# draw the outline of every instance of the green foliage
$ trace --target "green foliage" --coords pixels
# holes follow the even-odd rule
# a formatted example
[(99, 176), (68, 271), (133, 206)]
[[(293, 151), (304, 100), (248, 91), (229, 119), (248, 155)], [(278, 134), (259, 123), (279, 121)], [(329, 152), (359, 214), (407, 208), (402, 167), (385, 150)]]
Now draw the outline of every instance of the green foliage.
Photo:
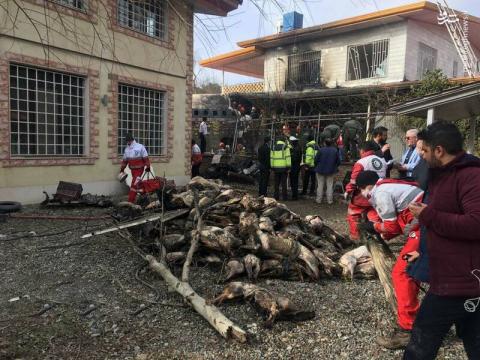
[[(442, 72), (441, 70), (437, 69), (426, 73), (424, 79), (419, 84), (412, 86), (409, 92), (401, 96), (394, 99), (394, 103), (403, 102), (431, 95), (445, 90), (454, 86)], [(398, 119), (398, 124), (403, 131), (407, 131), (409, 129), (416, 128), (420, 130), (426, 127), (426, 123), (425, 119), (405, 116)], [(463, 135), (465, 140), (468, 140), (471, 132), (469, 119), (462, 119), (455, 122)], [(480, 126), (477, 125), (476, 154), (480, 154)]]
[(416, 85), (412, 86), (411, 91), (407, 95), (408, 98), (415, 98), (422, 97), (443, 91), (444, 90), (454, 86), (453, 84), (449, 82), (448, 77), (444, 75), (440, 69), (437, 69), (432, 71), (427, 71), (424, 77), (420, 83)]
[(194, 93), (197, 94), (221, 94), (222, 90), (222, 88), (220, 84), (213, 82), (208, 81), (199, 85), (194, 87)]

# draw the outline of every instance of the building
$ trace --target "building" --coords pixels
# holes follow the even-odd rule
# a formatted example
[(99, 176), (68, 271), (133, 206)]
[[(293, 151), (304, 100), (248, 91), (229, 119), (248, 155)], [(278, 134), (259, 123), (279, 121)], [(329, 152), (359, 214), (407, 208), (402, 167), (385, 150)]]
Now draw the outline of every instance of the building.
[[(280, 92), (303, 91), (326, 88), (349, 87), (396, 83), (406, 81), (420, 80), (427, 70), (441, 69), (446, 76), (454, 78), (463, 76), (463, 65), (446, 27), (438, 23), (438, 10), (436, 4), (425, 1), (402, 6), (306, 28), (283, 32), (255, 39), (238, 42), (241, 49), (201, 61), (200, 64), (205, 67), (251, 76), (263, 79), (264, 92)], [(466, 18), (460, 14), (459, 21), (468, 23), (470, 42), (476, 54), (480, 55), (480, 19), (470, 15)]]
[[(263, 91), (258, 92), (258, 84), (244, 84), (244, 96), (261, 108), (265, 106), (276, 107), (271, 113), (293, 116), (315, 116), (334, 113), (344, 114), (357, 113), (367, 121), (365, 114), (369, 113), (371, 99), (377, 94), (390, 96), (400, 91), (408, 91), (411, 86), (422, 79), (427, 70), (441, 69), (448, 78), (462, 78), (464, 74), (463, 65), (446, 26), (439, 23), (439, 11), (436, 4), (426, 1), (414, 3), (306, 28), (298, 28), (238, 43), (240, 49), (200, 61), (201, 66), (262, 79)], [(480, 18), (470, 15), (466, 16), (457, 10), (458, 20), (461, 26), (468, 27), (469, 41), (475, 53), (480, 57)], [(404, 145), (403, 132), (389, 116), (377, 116), (376, 123), (390, 127), (394, 151), (401, 155)], [(372, 113), (378, 110), (372, 103)], [(228, 87), (224, 93), (232, 93)], [(460, 83), (470, 80), (458, 79)], [(332, 102), (338, 103), (332, 108)]]
[(124, 146), (123, 137), (128, 132), (132, 132), (138, 141), (146, 145), (155, 170), (181, 184), (186, 182), (190, 174), (191, 105), (193, 62), (193, 16), (194, 12), (223, 16), (240, 5), (242, 0), (184, 0), (178, 1), (156, 0), (22, 0), (6, 2), (0, 11), (0, 199), (33, 203), (42, 200), (42, 190), (53, 192), (59, 180), (82, 183), (86, 192), (110, 194), (122, 189), (116, 179)]

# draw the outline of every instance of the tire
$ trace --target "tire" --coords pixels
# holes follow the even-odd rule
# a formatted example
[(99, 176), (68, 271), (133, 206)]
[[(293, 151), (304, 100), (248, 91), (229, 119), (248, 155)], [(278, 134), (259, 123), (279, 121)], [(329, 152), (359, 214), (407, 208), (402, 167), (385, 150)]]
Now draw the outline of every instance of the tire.
[(21, 203), (12, 201), (0, 201), (0, 213), (7, 213), (19, 211), (22, 207)]

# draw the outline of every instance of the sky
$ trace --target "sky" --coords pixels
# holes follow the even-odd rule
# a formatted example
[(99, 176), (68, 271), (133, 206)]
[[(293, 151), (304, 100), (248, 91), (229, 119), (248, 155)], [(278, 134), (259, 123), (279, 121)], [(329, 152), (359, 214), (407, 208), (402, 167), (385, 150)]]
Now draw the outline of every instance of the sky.
[[(242, 5), (236, 10), (229, 13), (228, 17), (222, 18), (203, 15), (198, 15), (195, 21), (194, 49), (195, 73), (197, 83), (208, 82), (222, 83), (222, 71), (199, 67), (197, 61), (213, 56), (238, 49), (237, 42), (275, 33), (276, 26), (281, 20), (283, 14), (294, 10), (303, 14), (303, 26), (306, 27), (389, 8), (416, 2), (415, 0), (303, 0), (255, 0), (261, 9), (257, 8), (252, 0), (244, 0)], [(448, 5), (452, 8), (480, 17), (480, 7), (479, 0), (447, 0)], [(262, 80), (244, 76), (225, 72), (224, 80), (226, 85), (256, 81)]]

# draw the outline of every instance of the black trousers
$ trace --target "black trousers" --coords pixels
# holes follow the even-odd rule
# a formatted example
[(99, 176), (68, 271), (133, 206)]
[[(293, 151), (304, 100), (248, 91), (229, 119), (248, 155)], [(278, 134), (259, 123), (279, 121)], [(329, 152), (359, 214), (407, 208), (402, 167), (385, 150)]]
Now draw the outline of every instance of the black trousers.
[(199, 174), (200, 164), (198, 165), (192, 165), (192, 178), (194, 177), (199, 176)]
[(283, 171), (279, 172), (275, 172), (274, 179), (274, 198), (279, 201), (280, 184), (282, 188), (282, 200), (287, 200), (287, 173), (286, 171)]
[[(434, 360), (446, 334), (448, 333), (452, 325), (455, 324), (458, 336), (463, 340), (464, 347), (469, 359), (480, 359), (480, 299), (472, 299), (468, 302), (469, 299), (461, 297), (445, 297), (427, 293), (421, 305), (414, 324), (410, 341), (405, 351), (403, 360)], [(473, 313), (466, 310), (475, 310), (475, 304), (477, 305), (476, 309)]]
[(294, 200), (298, 199), (299, 176), (300, 169), (299, 171), (299, 169), (297, 170), (291, 170), (289, 175), (290, 179), (290, 185), (292, 193), (292, 199)]
[(263, 169), (265, 170), (260, 170), (259, 179), (259, 196), (267, 196), (267, 190), (269, 182), (270, 174), (270, 170), (268, 169)]
[(204, 134), (200, 134), (200, 148), (202, 153), (205, 153), (206, 151), (206, 138)]
[(302, 193), (304, 196), (307, 192), (309, 184), (310, 182), (310, 193), (311, 195), (315, 194), (316, 190), (316, 174), (313, 168), (309, 168), (305, 170), (305, 174), (303, 180), (303, 186)]

